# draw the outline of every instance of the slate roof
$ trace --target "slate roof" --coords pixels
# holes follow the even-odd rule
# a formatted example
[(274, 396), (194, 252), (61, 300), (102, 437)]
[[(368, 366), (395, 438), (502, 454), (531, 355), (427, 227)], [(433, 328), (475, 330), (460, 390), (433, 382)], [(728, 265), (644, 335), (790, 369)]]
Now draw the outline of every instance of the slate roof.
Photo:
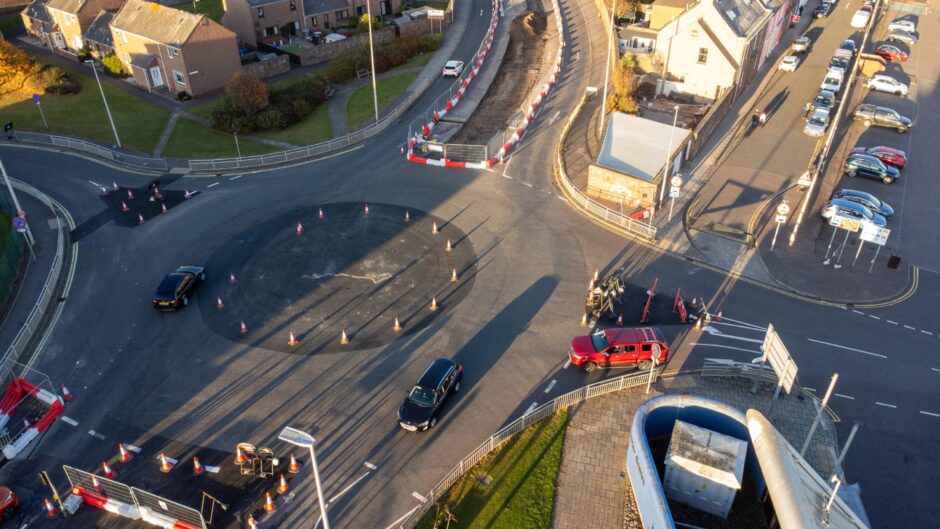
[(158, 4), (139, 0), (128, 0), (115, 16), (111, 22), (113, 28), (144, 37), (160, 43), (178, 46), (184, 43), (203, 20), (204, 15), (190, 13)]
[[(598, 156), (597, 165), (637, 178), (651, 182), (658, 181), (658, 176), (664, 167), (671, 134), (673, 128), (671, 124), (665, 124), (631, 115), (615, 112), (609, 115), (607, 131), (601, 150)], [(687, 128), (676, 127), (672, 143), (673, 152), (683, 145), (690, 132)]]
[(328, 13), (344, 9), (351, 9), (351, 3), (347, 0), (303, 0), (304, 13), (308, 16), (320, 13)]
[(751, 30), (755, 28), (755, 24), (768, 12), (760, 0), (715, 0), (715, 7), (725, 19), (733, 30), (740, 36), (748, 36)]
[(52, 20), (47, 11), (46, 7), (48, 0), (33, 0), (22, 12), (28, 17), (41, 22), (51, 23)]
[(85, 4), (85, 0), (48, 0), (47, 5), (48, 7), (69, 13), (78, 13), (81, 8)]
[(114, 12), (102, 10), (84, 33), (84, 39), (113, 48), (113, 37), (109, 26), (114, 16)]

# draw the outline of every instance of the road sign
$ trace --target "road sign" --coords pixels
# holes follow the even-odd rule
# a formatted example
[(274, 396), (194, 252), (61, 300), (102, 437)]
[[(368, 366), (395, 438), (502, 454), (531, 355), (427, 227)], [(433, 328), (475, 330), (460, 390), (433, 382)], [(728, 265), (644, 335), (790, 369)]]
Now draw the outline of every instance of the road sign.
[(675, 175), (671, 178), (670, 182), (672, 186), (678, 188), (679, 186), (680, 188), (683, 183), (682, 177), (679, 175)]
[(23, 233), (26, 231), (27, 224), (25, 218), (21, 217), (15, 217), (11, 220), (14, 227), (18, 232)]
[(811, 183), (811, 176), (810, 171), (806, 171), (798, 178), (798, 185), (801, 187), (808, 187)]
[(680, 188), (676, 186), (672, 186), (671, 188), (670, 186), (669, 197), (672, 198), (676, 198), (679, 196)]
[(881, 246), (885, 245), (890, 234), (891, 230), (887, 228), (883, 228), (870, 223), (868, 223), (863, 228), (860, 237), (863, 241), (872, 242)]
[(428, 17), (431, 18), (443, 18), (444, 16), (445, 11), (442, 10), (430, 9), (428, 11)]
[(785, 216), (786, 215), (790, 212), (790, 208), (788, 202), (784, 200), (777, 207), (777, 214)]
[(26, 213), (24, 210), (20, 210), (19, 212), (18, 210), (17, 216), (20, 217), (24, 218), (26, 217)]
[(33, 94), (32, 97), (33, 102), (37, 104), (40, 104), (40, 95), (38, 94)]
[(784, 213), (784, 215), (776, 215), (775, 218), (775, 222), (779, 224), (785, 223), (787, 219), (787, 217)]
[(778, 377), (779, 384), (789, 395), (795, 382), (798, 369), (794, 361), (787, 351), (786, 347), (771, 324), (769, 324), (765, 337), (762, 348), (765, 360), (770, 363)]
[(852, 232), (857, 232), (861, 227), (861, 220), (834, 215), (829, 220), (830, 225)]

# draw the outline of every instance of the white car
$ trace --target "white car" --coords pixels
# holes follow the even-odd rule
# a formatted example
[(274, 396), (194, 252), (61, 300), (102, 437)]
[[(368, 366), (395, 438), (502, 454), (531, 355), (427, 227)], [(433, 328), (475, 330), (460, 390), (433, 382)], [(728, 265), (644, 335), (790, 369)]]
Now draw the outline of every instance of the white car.
[(830, 113), (829, 109), (818, 108), (814, 110), (812, 116), (807, 120), (803, 130), (804, 134), (814, 137), (820, 137), (824, 135), (828, 127), (830, 120)]
[(464, 67), (464, 63), (460, 61), (452, 60), (446, 63), (444, 67), (442, 72), (442, 76), (447, 77), (459, 77), (462, 72)]
[(870, 78), (866, 84), (866, 88), (876, 91), (890, 93), (897, 95), (906, 96), (908, 93), (908, 86), (905, 84), (891, 77), (884, 75), (875, 75)]
[(789, 55), (784, 57), (778, 66), (778, 70), (789, 72), (795, 72), (800, 61), (799, 57), (793, 55)]
[(871, 13), (867, 10), (857, 10), (854, 14), (851, 20), (850, 24), (852, 28), (861, 29), (865, 28), (868, 24), (870, 19)]
[(840, 90), (844, 77), (845, 70), (837, 68), (830, 68), (827, 72), (820, 86), (821, 90), (827, 90), (837, 94)]
[(888, 31), (890, 32), (895, 30), (899, 30), (904, 31), (911, 33), (916, 33), (916, 23), (912, 21), (908, 20), (893, 20), (888, 26)]

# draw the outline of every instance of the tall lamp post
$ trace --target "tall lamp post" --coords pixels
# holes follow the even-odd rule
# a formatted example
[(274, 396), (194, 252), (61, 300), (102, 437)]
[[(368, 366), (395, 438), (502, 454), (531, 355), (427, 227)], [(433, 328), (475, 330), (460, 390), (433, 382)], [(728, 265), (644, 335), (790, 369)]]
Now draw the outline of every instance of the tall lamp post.
[(377, 87), (375, 69), (373, 42), (373, 34), (372, 30), (373, 20), (371, 14), (371, 0), (367, 0), (366, 2), (368, 21), (369, 48), (370, 52), (370, 61), (372, 77), (372, 84), (374, 105), (375, 121), (378, 122), (379, 118), (379, 112), (377, 102)]
[(306, 448), (309, 450), (314, 478), (317, 491), (319, 505), (324, 526), (324, 529), (330, 529), (323, 495), (314, 448), (315, 440), (312, 436), (307, 433), (291, 427), (285, 427), (277, 437), (281, 440), (299, 447)]
[(95, 64), (93, 60), (87, 60), (83, 62), (90, 64), (92, 69), (102, 97), (108, 118), (113, 131), (117, 147), (122, 147), (116, 127), (111, 113), (109, 107)]
[(606, 114), (606, 108), (607, 94), (610, 72), (611, 56), (613, 44), (613, 35), (615, 34), (614, 25), (614, 19), (616, 4), (616, 0), (612, 0), (610, 24), (608, 39), (609, 38), (607, 54), (602, 104), (602, 113), (598, 129), (598, 137), (603, 130)]

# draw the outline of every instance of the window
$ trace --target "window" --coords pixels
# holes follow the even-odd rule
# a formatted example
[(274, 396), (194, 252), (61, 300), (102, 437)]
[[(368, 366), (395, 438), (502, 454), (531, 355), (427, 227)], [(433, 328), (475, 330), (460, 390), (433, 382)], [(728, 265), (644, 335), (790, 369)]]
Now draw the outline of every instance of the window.
[(129, 55), (127, 52), (123, 52), (122, 56), (123, 60), (126, 64), (130, 64), (131, 62)]
[(291, 11), (296, 11), (296, 4), (295, 0), (290, 0), (289, 4), (290, 10)]
[(318, 25), (318, 16), (313, 16), (309, 19), (311, 20), (311, 26), (313, 27), (317, 27)]
[(125, 44), (128, 43), (127, 37), (125, 32), (121, 31), (119, 31), (120, 35), (122, 40)]
[(167, 54), (170, 60), (174, 59), (180, 54), (180, 50), (175, 48), (169, 47), (167, 49)]
[(341, 10), (335, 12), (335, 19), (338, 20), (349, 18), (348, 10)]
[(257, 17), (260, 18), (264, 18), (264, 11), (263, 7), (257, 7)]
[(174, 70), (173, 73), (174, 79), (176, 83), (177, 84), (182, 85), (186, 85), (186, 81), (182, 73)]
[(698, 54), (698, 58), (697, 62), (700, 64), (707, 64), (708, 50), (707, 48), (700, 48)]

